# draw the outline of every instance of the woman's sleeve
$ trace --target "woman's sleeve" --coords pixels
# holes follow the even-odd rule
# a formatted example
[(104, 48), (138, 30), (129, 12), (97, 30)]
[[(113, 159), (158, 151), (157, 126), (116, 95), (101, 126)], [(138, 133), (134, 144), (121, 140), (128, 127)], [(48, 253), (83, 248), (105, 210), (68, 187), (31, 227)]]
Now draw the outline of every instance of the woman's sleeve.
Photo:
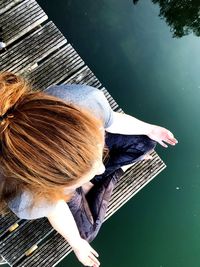
[(49, 203), (50, 202), (44, 200), (40, 202), (41, 203), (37, 205), (39, 206), (35, 206), (31, 209), (29, 208), (32, 202), (32, 195), (27, 192), (23, 192), (23, 194), (15, 198), (11, 201), (8, 204), (8, 205), (12, 212), (16, 214), (20, 219), (24, 219), (29, 220), (36, 219), (40, 218), (47, 217), (49, 213), (53, 212), (56, 206), (56, 202), (55, 204)]
[(87, 85), (67, 84), (64, 84), (60, 85), (55, 85), (50, 87), (43, 91), (46, 93), (60, 98), (62, 98), (61, 99), (84, 108), (84, 107), (90, 110), (93, 114), (102, 119), (103, 119), (104, 124), (104, 128), (108, 128), (113, 122), (113, 111), (110, 106), (110, 105), (103, 92), (98, 89), (95, 88)]

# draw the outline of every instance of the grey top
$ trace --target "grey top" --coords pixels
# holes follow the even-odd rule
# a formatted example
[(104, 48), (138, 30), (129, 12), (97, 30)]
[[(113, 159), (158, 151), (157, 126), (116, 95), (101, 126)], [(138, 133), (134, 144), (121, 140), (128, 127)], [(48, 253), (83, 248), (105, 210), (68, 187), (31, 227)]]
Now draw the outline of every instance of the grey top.
[[(104, 124), (104, 128), (108, 128), (112, 124), (113, 120), (113, 112), (107, 100), (102, 91), (99, 90), (90, 86), (84, 85), (67, 85), (64, 84), (52, 86), (43, 91), (46, 92), (44, 93), (58, 97), (70, 103), (75, 104), (81, 107), (85, 107), (90, 110), (96, 116), (103, 119)], [(23, 193), (8, 203), (9, 208), (21, 219), (35, 219), (45, 217), (53, 210), (56, 204), (53, 205), (44, 200), (36, 208), (36, 206), (29, 212), (28, 208), (32, 202), (32, 195), (25, 190)]]

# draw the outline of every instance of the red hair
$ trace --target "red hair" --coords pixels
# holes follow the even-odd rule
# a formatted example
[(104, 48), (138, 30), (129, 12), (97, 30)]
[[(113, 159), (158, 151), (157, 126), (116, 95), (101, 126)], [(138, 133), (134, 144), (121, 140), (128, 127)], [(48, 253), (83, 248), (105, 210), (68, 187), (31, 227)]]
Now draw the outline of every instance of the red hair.
[(9, 72), (0, 73), (0, 116), (6, 116), (0, 123), (0, 162), (1, 166), (0, 201), (0, 209), (5, 209), (9, 201), (26, 190), (30, 191), (34, 196), (33, 206), (43, 198), (53, 202), (62, 199), (69, 200), (71, 196), (64, 194), (64, 190), (67, 186), (74, 185), (80, 181), (81, 177), (89, 172), (95, 160), (98, 153), (98, 144), (104, 142), (104, 137), (100, 129), (103, 125), (102, 121), (93, 116), (89, 111), (67, 103), (56, 97), (48, 95), (40, 90), (33, 90), (29, 84), (21, 77)]

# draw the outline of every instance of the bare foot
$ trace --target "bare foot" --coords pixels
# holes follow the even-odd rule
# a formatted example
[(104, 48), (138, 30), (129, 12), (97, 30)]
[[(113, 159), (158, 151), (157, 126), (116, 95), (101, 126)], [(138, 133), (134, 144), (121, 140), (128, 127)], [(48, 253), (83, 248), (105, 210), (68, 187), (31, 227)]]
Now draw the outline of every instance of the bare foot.
[(152, 155), (146, 154), (142, 160), (146, 160), (154, 158), (151, 156)]
[[(121, 168), (124, 172), (129, 168), (135, 164), (137, 162), (132, 163), (127, 165), (122, 166)], [(145, 154), (141, 160), (148, 160), (153, 158), (150, 154), (146, 154), (146, 156)]]
[(125, 165), (120, 168), (125, 172), (128, 168), (129, 168), (135, 164), (136, 163), (130, 163), (132, 164)]

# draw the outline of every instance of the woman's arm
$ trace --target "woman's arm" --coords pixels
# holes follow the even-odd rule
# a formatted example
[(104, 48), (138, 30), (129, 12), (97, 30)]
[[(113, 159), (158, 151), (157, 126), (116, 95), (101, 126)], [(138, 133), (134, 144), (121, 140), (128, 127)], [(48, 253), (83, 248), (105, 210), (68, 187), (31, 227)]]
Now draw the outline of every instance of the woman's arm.
[(87, 241), (81, 238), (75, 221), (71, 212), (67, 204), (64, 200), (59, 200), (61, 201), (58, 201), (56, 206), (53, 212), (50, 213), (47, 217), (53, 228), (65, 238), (68, 242), (74, 251), (74, 252), (81, 263), (86, 266), (91, 266), (98, 267), (100, 264), (96, 257), (98, 257), (98, 253), (91, 247)]
[(147, 136), (161, 144), (162, 146), (167, 147), (167, 146), (164, 142), (168, 143), (169, 144), (174, 145), (178, 142), (170, 131), (162, 127), (144, 122), (135, 118), (134, 117), (127, 114), (120, 113), (116, 112), (114, 112), (113, 117), (114, 117), (114, 121), (110, 127), (106, 128), (106, 131), (113, 133), (116, 133), (130, 135), (147, 135)]

